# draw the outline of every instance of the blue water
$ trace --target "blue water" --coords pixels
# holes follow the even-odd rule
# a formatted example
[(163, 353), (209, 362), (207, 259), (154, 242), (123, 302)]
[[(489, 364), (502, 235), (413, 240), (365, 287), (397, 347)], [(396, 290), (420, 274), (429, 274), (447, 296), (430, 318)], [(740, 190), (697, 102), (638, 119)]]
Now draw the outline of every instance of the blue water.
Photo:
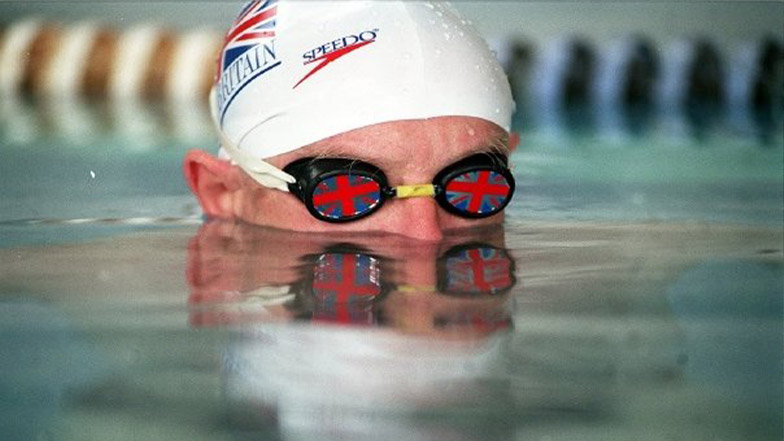
[(635, 127), (544, 123), (520, 124), (524, 142), (512, 158), (519, 188), (505, 228), (449, 234), (442, 243), (420, 244), (385, 235), (316, 236), (203, 220), (180, 175), (180, 158), (189, 147), (214, 147), (215, 139), (198, 124), (179, 129), (168, 109), (147, 110), (149, 118), (127, 121), (106, 110), (106, 121), (96, 125), (56, 122), (64, 117), (27, 106), (22, 119), (2, 119), (0, 134), (0, 431), (6, 440), (176, 439), (387, 440), (778, 440), (782, 438), (783, 391), (782, 259), (782, 164), (784, 140), (719, 122), (695, 134), (686, 120), (657, 118), (640, 131)]

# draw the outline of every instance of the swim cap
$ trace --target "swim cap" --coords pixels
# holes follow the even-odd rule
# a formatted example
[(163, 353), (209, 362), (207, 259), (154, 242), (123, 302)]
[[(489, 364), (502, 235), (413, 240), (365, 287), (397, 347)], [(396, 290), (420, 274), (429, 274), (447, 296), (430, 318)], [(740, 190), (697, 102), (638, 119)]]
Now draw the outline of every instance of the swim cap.
[(239, 149), (259, 159), (285, 153), (340, 133), (383, 122), (444, 116), (468, 116), (482, 118), (509, 130), (514, 105), (506, 76), (486, 43), (471, 25), (448, 4), (432, 2), (378, 1), (338, 1), (332, 2), (256, 0), (244, 7), (226, 36), (220, 58), (213, 99), (213, 111), (223, 132)]

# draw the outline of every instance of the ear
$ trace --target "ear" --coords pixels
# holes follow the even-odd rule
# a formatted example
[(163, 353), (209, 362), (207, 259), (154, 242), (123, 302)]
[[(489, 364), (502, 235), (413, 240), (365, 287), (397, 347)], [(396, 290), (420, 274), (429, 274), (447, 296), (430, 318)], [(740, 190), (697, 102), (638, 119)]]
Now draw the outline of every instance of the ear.
[(197, 198), (205, 214), (211, 217), (224, 218), (232, 218), (234, 214), (234, 194), (239, 191), (241, 186), (237, 167), (224, 160), (219, 159), (202, 150), (191, 150), (186, 153), (183, 165), (184, 177), (191, 190)]
[(518, 146), (520, 141), (520, 137), (519, 133), (512, 131), (510, 132), (509, 133), (508, 140), (508, 144), (507, 146), (510, 153), (514, 152)]

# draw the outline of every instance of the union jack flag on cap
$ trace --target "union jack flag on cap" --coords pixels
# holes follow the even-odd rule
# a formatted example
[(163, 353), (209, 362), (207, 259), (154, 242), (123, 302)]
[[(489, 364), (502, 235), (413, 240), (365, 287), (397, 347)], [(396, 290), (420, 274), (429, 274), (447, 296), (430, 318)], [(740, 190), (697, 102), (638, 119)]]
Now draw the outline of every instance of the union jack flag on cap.
[(275, 28), (277, 13), (277, 6), (278, 0), (257, 0), (246, 3), (235, 20), (227, 33), (223, 45), (217, 75), (218, 79), (227, 67), (238, 57), (265, 40), (275, 37)]

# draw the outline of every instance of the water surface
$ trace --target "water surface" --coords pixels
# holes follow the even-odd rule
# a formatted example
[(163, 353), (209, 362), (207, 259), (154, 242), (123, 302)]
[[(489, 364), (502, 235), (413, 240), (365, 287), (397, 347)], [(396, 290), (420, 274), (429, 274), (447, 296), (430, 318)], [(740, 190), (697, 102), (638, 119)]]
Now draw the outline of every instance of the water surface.
[(5, 439), (98, 440), (154, 439), (409, 440), (780, 440), (782, 432), (782, 285), (782, 139), (767, 142), (716, 126), (697, 138), (660, 122), (640, 133), (541, 125), (524, 130), (522, 147), (512, 156), (519, 190), (504, 229), (449, 233), (442, 243), (417, 243), (386, 235), (300, 235), (232, 223), (204, 221), (180, 177), (180, 160), (187, 147), (215, 145), (209, 135), (190, 137), (129, 127), (77, 136), (5, 122), (0, 142), (0, 409), (0, 430)]

